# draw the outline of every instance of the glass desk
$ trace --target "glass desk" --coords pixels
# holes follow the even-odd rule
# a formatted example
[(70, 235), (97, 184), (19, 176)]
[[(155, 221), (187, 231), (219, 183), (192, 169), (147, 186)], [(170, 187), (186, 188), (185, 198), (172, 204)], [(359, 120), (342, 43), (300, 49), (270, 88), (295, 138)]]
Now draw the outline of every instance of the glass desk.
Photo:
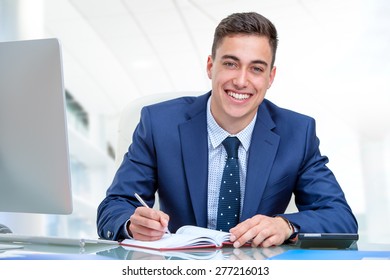
[(160, 251), (136, 249), (117, 245), (90, 244), (83, 247), (79, 246), (50, 245), (36, 244), (16, 244), (21, 246), (4, 250), (0, 250), (0, 260), (5, 259), (92, 259), (137, 260), (183, 260), (187, 259), (192, 260), (287, 260), (291, 259), (295, 260), (316, 259), (323, 260), (354, 259), (383, 259), (390, 260), (390, 244), (358, 244), (353, 247), (345, 250), (327, 249), (302, 249), (293, 245), (285, 245), (268, 248), (259, 248), (245, 247), (237, 249), (232, 247), (227, 247), (220, 249), (197, 249), (174, 251)]

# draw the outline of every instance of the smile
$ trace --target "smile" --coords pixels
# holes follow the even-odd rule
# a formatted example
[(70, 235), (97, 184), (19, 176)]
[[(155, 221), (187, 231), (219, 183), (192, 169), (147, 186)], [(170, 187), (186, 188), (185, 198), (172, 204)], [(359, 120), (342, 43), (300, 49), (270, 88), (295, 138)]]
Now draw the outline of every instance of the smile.
[(238, 100), (244, 100), (250, 98), (251, 95), (249, 94), (242, 93), (238, 93), (230, 91), (228, 91), (227, 94), (232, 97)]

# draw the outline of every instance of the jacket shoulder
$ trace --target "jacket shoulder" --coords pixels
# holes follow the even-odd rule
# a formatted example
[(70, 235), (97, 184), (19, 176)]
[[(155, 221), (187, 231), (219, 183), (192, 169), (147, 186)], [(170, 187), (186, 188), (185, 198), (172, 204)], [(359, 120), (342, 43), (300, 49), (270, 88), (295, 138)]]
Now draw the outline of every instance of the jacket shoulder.
[(283, 108), (278, 106), (269, 100), (265, 99), (262, 104), (267, 111), (269, 112), (270, 116), (274, 121), (276, 123), (284, 122), (288, 123), (295, 122), (310, 122), (314, 121), (314, 118), (310, 116), (294, 111), (290, 109)]
[(195, 115), (206, 110), (206, 106), (210, 93), (207, 93), (202, 95), (196, 96), (184, 96), (167, 100), (144, 107), (144, 110), (150, 111), (148, 112), (155, 117), (161, 116), (162, 118), (178, 117), (182, 116), (186, 119), (190, 118)]

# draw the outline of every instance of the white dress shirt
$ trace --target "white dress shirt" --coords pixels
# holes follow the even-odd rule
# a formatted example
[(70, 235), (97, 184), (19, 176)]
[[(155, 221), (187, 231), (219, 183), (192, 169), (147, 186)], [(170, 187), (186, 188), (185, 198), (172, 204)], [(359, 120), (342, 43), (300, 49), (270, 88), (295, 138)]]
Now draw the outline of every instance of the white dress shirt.
[(207, 120), (208, 142), (208, 220), (207, 228), (216, 229), (219, 195), (221, 182), (223, 171), (227, 154), (222, 143), (225, 138), (229, 136), (235, 136), (239, 139), (241, 143), (239, 147), (238, 153), (240, 173), (240, 189), (241, 195), (240, 208), (241, 212), (245, 194), (245, 189), (247, 165), (250, 145), (256, 118), (256, 115), (246, 128), (245, 128), (236, 135), (231, 135), (218, 125), (211, 113), (211, 109), (210, 105), (211, 99), (210, 97), (207, 104)]

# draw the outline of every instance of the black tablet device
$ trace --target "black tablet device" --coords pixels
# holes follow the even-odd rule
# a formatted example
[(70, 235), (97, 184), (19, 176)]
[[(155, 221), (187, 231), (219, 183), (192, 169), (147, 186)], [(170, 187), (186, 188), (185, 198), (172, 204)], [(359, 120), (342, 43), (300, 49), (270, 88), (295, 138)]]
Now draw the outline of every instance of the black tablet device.
[(298, 242), (295, 244), (301, 248), (308, 248), (315, 249), (313, 248), (334, 249), (346, 249), (351, 247), (356, 244), (359, 237), (358, 234), (352, 233), (299, 233), (298, 236)]

